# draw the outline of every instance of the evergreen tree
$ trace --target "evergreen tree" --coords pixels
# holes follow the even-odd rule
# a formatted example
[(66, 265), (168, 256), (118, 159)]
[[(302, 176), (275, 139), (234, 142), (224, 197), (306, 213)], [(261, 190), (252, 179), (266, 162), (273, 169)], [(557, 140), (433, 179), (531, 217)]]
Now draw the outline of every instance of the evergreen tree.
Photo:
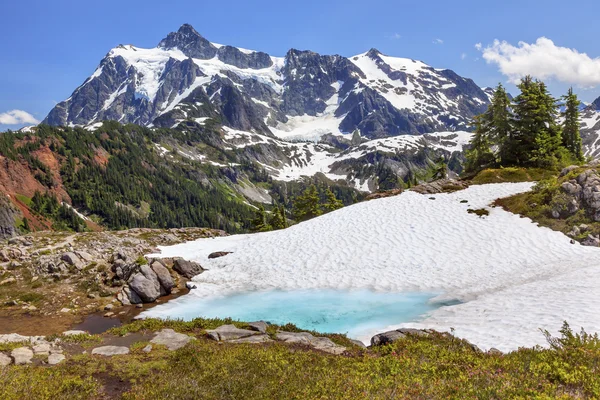
[[(495, 158), (490, 148), (491, 143), (490, 142), (488, 130), (485, 129), (482, 121), (484, 116), (475, 116), (475, 122), (476, 130), (470, 142), (470, 147), (465, 153), (466, 160), (465, 169), (467, 173), (474, 173), (491, 166), (494, 164)], [(505, 145), (509, 141), (504, 141)]]
[(31, 230), (29, 223), (29, 221), (27, 217), (23, 218), (23, 225), (22, 227), (25, 232), (30, 232)]
[(565, 110), (562, 114), (564, 120), (562, 134), (562, 144), (571, 154), (577, 161), (583, 161), (582, 144), (579, 129), (580, 125), (579, 116), (579, 101), (577, 95), (574, 93), (572, 88), (570, 88), (567, 95), (563, 96), (565, 103)]
[(323, 209), (324, 213), (327, 213), (342, 208), (344, 205), (342, 201), (338, 199), (332, 191), (328, 188), (325, 190), (326, 201), (323, 205)]
[(486, 132), (489, 146), (494, 145), (498, 147), (498, 157), (500, 163), (510, 162), (511, 156), (509, 149), (514, 146), (512, 133), (510, 100), (506, 91), (500, 82), (494, 92), (491, 103), (479, 124), (478, 130)]
[(437, 161), (434, 170), (434, 174), (433, 178), (436, 179), (447, 179), (448, 175), (448, 169), (446, 161), (444, 157), (440, 156)]
[(258, 209), (256, 212), (255, 217), (252, 221), (252, 231), (257, 232), (262, 232), (269, 231), (273, 229), (271, 225), (267, 221), (267, 217), (266, 212), (263, 205), (259, 205)]
[(526, 76), (517, 87), (522, 91), (515, 99), (513, 124), (515, 129), (514, 134), (514, 140), (508, 151), (515, 156), (514, 165), (528, 165), (542, 167), (550, 166), (555, 162), (561, 144), (560, 129), (556, 121), (558, 110), (555, 99), (549, 93), (546, 86), (543, 82), (533, 80), (530, 76)]
[(279, 209), (280, 215), (282, 216), (283, 224), (282, 230), (288, 227), (288, 223), (284, 206), (280, 204)]
[(269, 222), (269, 223), (273, 230), (283, 229), (286, 227), (285, 218), (285, 214), (282, 214), (282, 210), (279, 206), (275, 206), (273, 209)]
[(293, 206), (293, 210), (294, 218), (299, 221), (304, 221), (313, 218), (322, 214), (320, 203), (319, 194), (315, 185), (311, 185), (299, 196), (295, 199)]

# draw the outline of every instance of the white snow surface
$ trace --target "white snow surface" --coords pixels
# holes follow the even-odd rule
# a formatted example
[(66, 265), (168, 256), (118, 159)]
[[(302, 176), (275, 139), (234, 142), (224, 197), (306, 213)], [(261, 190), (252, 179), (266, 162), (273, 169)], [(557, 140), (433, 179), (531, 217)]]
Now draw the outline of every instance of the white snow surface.
[[(421, 195), (410, 191), (397, 196), (356, 204), (280, 231), (206, 239), (162, 248), (159, 257), (179, 256), (200, 262), (209, 270), (194, 278), (198, 286), (189, 296), (212, 297), (248, 291), (273, 290), (334, 289), (340, 290), (367, 289), (386, 292), (413, 292), (440, 293), (433, 301), (442, 305), (417, 321), (379, 329), (360, 339), (367, 342), (373, 334), (402, 326), (429, 328), (446, 331), (453, 327), (457, 336), (465, 338), (484, 349), (494, 347), (504, 351), (514, 350), (521, 346), (545, 345), (545, 340), (539, 328), (556, 333), (565, 319), (575, 328), (584, 327), (588, 332), (600, 331), (600, 265), (597, 261), (600, 249), (570, 244), (569, 238), (558, 232), (538, 226), (530, 220), (489, 205), (495, 199), (530, 190), (532, 183), (506, 183), (474, 186), (452, 194)], [(488, 208), (491, 215), (481, 218), (467, 212), (467, 208)], [(207, 255), (215, 251), (234, 252), (225, 257), (208, 260)], [(461, 301), (456, 305), (443, 305), (454, 300)]]

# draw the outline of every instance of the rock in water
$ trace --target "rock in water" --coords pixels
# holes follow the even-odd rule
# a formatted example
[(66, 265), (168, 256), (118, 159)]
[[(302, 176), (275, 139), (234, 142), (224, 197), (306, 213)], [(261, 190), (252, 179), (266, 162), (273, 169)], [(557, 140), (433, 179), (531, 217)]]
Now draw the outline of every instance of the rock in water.
[(188, 261), (181, 258), (174, 259), (174, 264), (173, 269), (181, 275), (189, 279), (190, 279), (197, 275), (201, 274), (204, 270), (201, 265), (197, 263), (192, 261)]
[(171, 276), (168, 269), (158, 261), (152, 262), (151, 268), (157, 276), (159, 283), (163, 287), (167, 294), (171, 293), (171, 291), (175, 285)]
[(173, 351), (183, 347), (192, 340), (194, 340), (194, 338), (190, 336), (176, 332), (172, 329), (164, 329), (159, 331), (151, 341), (151, 343), (162, 345), (166, 346), (169, 350)]
[(147, 265), (140, 266), (140, 272), (133, 275), (129, 282), (129, 287), (136, 292), (143, 302), (150, 303), (156, 301), (160, 296), (160, 284), (156, 273)]

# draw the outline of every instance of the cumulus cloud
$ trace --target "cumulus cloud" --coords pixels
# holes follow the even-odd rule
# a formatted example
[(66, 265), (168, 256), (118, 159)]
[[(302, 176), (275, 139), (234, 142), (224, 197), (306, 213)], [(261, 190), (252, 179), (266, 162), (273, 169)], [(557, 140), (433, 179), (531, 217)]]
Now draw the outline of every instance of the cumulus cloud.
[(484, 48), (480, 43), (475, 47), (482, 52), (484, 58), (488, 64), (496, 64), (503, 75), (507, 76), (512, 83), (516, 83), (527, 74), (542, 80), (552, 79), (586, 88), (594, 87), (600, 84), (600, 58), (591, 58), (585, 53), (581, 53), (574, 49), (556, 46), (552, 40), (541, 36), (532, 45), (521, 41), (516, 47), (505, 41), (494, 40), (493, 44)]
[(34, 116), (27, 112), (22, 110), (12, 110), (0, 114), (0, 124), (7, 125), (30, 124), (39, 124), (39, 121)]
[(441, 39), (437, 38), (433, 40), (433, 44), (442, 44), (445, 42)]

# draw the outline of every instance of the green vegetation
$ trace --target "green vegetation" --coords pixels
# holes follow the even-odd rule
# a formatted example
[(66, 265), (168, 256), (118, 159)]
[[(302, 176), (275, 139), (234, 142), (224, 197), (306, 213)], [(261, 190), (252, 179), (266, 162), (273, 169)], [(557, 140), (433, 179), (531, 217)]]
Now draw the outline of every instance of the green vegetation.
[(486, 169), (481, 171), (470, 180), (474, 184), (502, 183), (505, 182), (525, 182), (538, 181), (556, 176), (559, 171), (539, 168), (505, 167), (506, 168)]
[(487, 216), (489, 215), (489, 211), (486, 209), (483, 208), (479, 209), (469, 209), (466, 211), (470, 214), (474, 214), (480, 217)]
[[(435, 334), (425, 338), (409, 337), (391, 344), (367, 350), (354, 348), (345, 356), (330, 355), (299, 346), (291, 346), (281, 343), (261, 345), (220, 344), (200, 337), (178, 351), (170, 352), (157, 346), (148, 354), (139, 350), (148, 342), (133, 343), (131, 355), (98, 358), (87, 354), (70, 357), (67, 362), (54, 367), (34, 366), (19, 366), (0, 369), (0, 399), (11, 400), (28, 398), (43, 399), (91, 399), (104, 397), (130, 399), (180, 398), (185, 399), (274, 399), (285, 398), (308, 399), (378, 399), (419, 398), (436, 399), (595, 398), (600, 397), (600, 342), (597, 336), (573, 332), (566, 323), (559, 338), (547, 337), (550, 348), (521, 349), (506, 355), (477, 352), (466, 342), (447, 335)], [(196, 333), (189, 324), (185, 332)]]
[[(48, 193), (41, 193), (36, 191), (30, 203), (30, 209), (34, 212), (44, 217), (53, 221), (53, 228), (57, 230), (67, 230), (71, 231), (82, 232), (86, 230), (86, 225), (84, 220), (78, 216), (72, 208), (65, 204), (61, 204), (55, 196)], [(23, 224), (23, 228), (29, 230), (29, 224), (24, 222), (27, 220), (25, 219)]]
[(549, 93), (544, 83), (526, 76), (518, 86), (520, 93), (511, 103), (505, 90), (501, 84), (496, 89), (487, 111), (474, 119), (475, 133), (470, 144), (470, 149), (466, 151), (465, 173), (474, 174), (487, 168), (510, 167), (542, 168), (555, 170), (565, 165), (583, 161), (579, 131), (579, 101), (571, 89), (564, 98), (565, 102), (564, 123), (562, 127), (558, 122), (559, 115), (557, 101)]

